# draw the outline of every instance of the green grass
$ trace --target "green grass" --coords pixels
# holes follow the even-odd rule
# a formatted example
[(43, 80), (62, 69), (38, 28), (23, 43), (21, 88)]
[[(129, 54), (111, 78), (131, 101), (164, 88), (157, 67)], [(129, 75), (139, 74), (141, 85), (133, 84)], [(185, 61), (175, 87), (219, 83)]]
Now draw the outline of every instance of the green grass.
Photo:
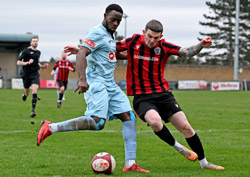
[[(90, 165), (91, 160), (96, 153), (104, 151), (110, 153), (115, 157), (117, 166), (114, 172), (111, 176), (136, 176), (169, 177), (173, 176), (194, 177), (215, 177), (219, 176), (223, 177), (250, 176), (250, 171), (249, 167), (250, 161), (250, 92), (222, 92), (190, 91), (176, 91), (173, 93), (187, 116), (189, 121), (198, 134), (203, 144), (206, 156), (209, 161), (223, 166), (227, 169), (223, 171), (208, 170), (199, 168), (199, 162), (190, 162), (180, 155), (171, 147), (167, 145), (155, 136), (151, 129), (145, 123), (138, 119), (137, 124), (137, 164), (142, 167), (152, 172), (148, 174), (121, 172), (124, 165), (124, 143), (122, 137), (122, 123), (118, 120), (107, 122), (105, 129), (99, 132), (88, 131), (68, 132), (54, 134), (44, 141), (39, 148), (36, 145), (36, 130), (40, 128), (40, 121), (45, 120), (49, 120), (53, 122), (58, 122), (84, 115), (85, 105), (82, 95), (73, 94), (71, 90), (67, 91), (66, 96), (66, 101), (64, 101), (61, 109), (56, 108), (56, 100), (57, 98), (55, 90), (39, 90), (39, 96), (42, 100), (38, 102), (36, 111), (38, 116), (30, 119), (31, 103), (31, 97), (30, 95), (25, 103), (21, 99), (22, 90), (0, 90), (0, 177), (29, 177), (39, 176), (43, 177), (96, 176), (92, 171)], [(167, 124), (167, 126), (178, 141), (187, 146), (185, 139), (171, 124)], [(36, 124), (31, 124), (32, 120)]]

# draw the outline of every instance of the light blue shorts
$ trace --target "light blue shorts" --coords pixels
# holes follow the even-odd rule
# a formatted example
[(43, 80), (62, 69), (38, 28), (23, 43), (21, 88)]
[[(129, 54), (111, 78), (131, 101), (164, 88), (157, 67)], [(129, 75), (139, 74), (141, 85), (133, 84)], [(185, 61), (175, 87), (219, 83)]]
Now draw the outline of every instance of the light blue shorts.
[(85, 100), (87, 104), (85, 115), (90, 116), (95, 116), (101, 118), (109, 119), (109, 118), (113, 119), (115, 117), (111, 115), (118, 114), (120, 114), (132, 110), (128, 97), (126, 95), (120, 88), (117, 84), (113, 84), (112, 86), (105, 86), (103, 83), (99, 82), (95, 82), (91, 83), (89, 88), (87, 92), (84, 95)]

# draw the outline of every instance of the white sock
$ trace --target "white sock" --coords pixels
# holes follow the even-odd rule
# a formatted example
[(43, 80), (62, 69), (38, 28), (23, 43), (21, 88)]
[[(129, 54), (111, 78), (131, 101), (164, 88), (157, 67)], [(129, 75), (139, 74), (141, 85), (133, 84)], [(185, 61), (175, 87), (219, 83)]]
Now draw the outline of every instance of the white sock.
[(135, 162), (135, 160), (126, 160), (125, 163), (126, 167), (128, 168), (132, 166)]
[(49, 127), (52, 132), (53, 133), (58, 132), (58, 128), (57, 123), (53, 123), (49, 124)]
[(206, 158), (202, 158), (204, 159), (200, 160), (199, 159), (200, 165), (202, 168), (207, 164), (208, 164), (208, 160), (207, 162)]
[(177, 151), (182, 148), (182, 145), (176, 141), (175, 140), (175, 144), (173, 146)]

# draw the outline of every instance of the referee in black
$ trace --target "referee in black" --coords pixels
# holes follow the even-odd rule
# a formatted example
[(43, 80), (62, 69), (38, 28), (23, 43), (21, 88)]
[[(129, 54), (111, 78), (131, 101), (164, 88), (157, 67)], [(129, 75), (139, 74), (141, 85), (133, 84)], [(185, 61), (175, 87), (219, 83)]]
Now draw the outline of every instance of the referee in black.
[(37, 96), (37, 92), (39, 87), (40, 81), (38, 70), (41, 68), (46, 68), (48, 67), (48, 63), (43, 64), (43, 65), (39, 63), (39, 60), (41, 52), (37, 49), (38, 43), (38, 39), (37, 37), (33, 37), (30, 42), (30, 46), (26, 49), (21, 52), (18, 58), (17, 65), (22, 66), (23, 66), (23, 71), (22, 76), (24, 88), (24, 92), (22, 97), (23, 101), (26, 101), (27, 97), (29, 94), (29, 89), (31, 86), (32, 92), (32, 106), (31, 117), (35, 117), (36, 116), (35, 109), (38, 97)]

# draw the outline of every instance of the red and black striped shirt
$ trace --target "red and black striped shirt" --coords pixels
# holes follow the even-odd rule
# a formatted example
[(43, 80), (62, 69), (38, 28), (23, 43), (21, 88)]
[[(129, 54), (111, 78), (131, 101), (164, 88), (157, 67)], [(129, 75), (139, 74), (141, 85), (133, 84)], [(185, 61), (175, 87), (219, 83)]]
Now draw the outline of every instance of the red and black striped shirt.
[(164, 90), (169, 90), (169, 86), (167, 81), (164, 77), (164, 69), (168, 59), (172, 55), (178, 55), (180, 47), (168, 42), (163, 39), (159, 40), (155, 47), (150, 49), (146, 45), (144, 41), (144, 35), (134, 34), (133, 36), (117, 43), (116, 49), (118, 52), (127, 50), (128, 56), (128, 62), (126, 78), (127, 88), (127, 95), (132, 96), (130, 95), (147, 94), (156, 93), (166, 91)]
[(55, 71), (58, 66), (57, 78), (55, 79), (59, 80), (66, 81), (68, 80), (69, 71), (69, 67), (73, 68), (75, 71), (75, 69), (72, 63), (70, 62), (72, 61), (66, 60), (61, 60), (57, 61), (53, 69), (54, 69)]

